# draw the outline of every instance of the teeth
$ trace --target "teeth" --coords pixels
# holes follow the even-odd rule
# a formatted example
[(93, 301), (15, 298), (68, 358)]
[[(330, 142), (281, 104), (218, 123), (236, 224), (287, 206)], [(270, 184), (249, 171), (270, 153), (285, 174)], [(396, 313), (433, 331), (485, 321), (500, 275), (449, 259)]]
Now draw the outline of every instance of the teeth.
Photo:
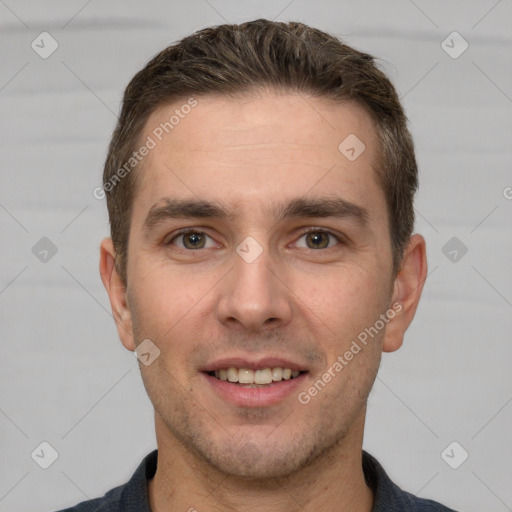
[(231, 382), (235, 383), (239, 381), (239, 374), (238, 370), (232, 367), (231, 367), (227, 369), (227, 378), (229, 382)]
[(273, 369), (272, 370), (272, 380), (275, 381), (281, 381), (283, 376), (283, 372), (282, 368), (278, 367)]
[(239, 379), (238, 379), (240, 384), (251, 384), (255, 382), (254, 379), (254, 371), (250, 369), (240, 369), (239, 372)]
[(273, 381), (272, 376), (272, 372), (270, 368), (265, 368), (267, 369), (260, 370), (256, 370), (254, 373), (254, 383), (257, 384), (269, 384)]
[(300, 375), (300, 371), (279, 367), (254, 370), (245, 368), (241, 368), (229, 367), (230, 368), (215, 370), (214, 374), (216, 378), (233, 383), (239, 383), (243, 385), (267, 385), (273, 382), (279, 382), (283, 380), (289, 380), (297, 377)]

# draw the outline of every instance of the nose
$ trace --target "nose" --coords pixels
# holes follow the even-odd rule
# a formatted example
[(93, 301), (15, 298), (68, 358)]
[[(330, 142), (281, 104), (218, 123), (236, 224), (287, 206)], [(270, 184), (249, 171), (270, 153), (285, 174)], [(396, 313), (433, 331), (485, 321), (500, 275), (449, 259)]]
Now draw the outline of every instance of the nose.
[(254, 261), (248, 262), (235, 253), (233, 267), (224, 280), (221, 293), (217, 307), (217, 314), (220, 322), (230, 327), (255, 332), (284, 326), (290, 322), (292, 315), (292, 294), (283, 279), (277, 275), (277, 266), (270, 258), (268, 250), (264, 250), (262, 254)]

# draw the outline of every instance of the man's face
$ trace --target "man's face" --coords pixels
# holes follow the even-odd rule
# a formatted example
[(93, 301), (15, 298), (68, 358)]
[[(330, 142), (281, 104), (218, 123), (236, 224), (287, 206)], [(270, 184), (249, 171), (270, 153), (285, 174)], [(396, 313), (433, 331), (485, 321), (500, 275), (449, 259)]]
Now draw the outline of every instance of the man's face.
[[(346, 436), (362, 435), (366, 400), (379, 366), (384, 328), (340, 370), (305, 404), (305, 393), (342, 357), (365, 328), (369, 328), (391, 307), (393, 290), (392, 257), (385, 197), (376, 180), (376, 134), (370, 116), (355, 104), (331, 105), (323, 100), (265, 92), (233, 99), (197, 96), (197, 105), (152, 149), (144, 160), (134, 200), (128, 249), (127, 296), (135, 339), (124, 336), (123, 341), (128, 348), (149, 338), (161, 352), (149, 366), (141, 365), (142, 376), (159, 422), (169, 439), (178, 440), (188, 451), (227, 473), (257, 477), (289, 474), (328, 451)], [(147, 122), (142, 141), (170, 117), (185, 101), (157, 109)], [(354, 161), (351, 149), (342, 153), (337, 147), (352, 133), (365, 144), (365, 149)], [(269, 381), (269, 370), (277, 380), (265, 385), (231, 383), (223, 378)], [(285, 379), (279, 369), (294, 371), (294, 379)]]

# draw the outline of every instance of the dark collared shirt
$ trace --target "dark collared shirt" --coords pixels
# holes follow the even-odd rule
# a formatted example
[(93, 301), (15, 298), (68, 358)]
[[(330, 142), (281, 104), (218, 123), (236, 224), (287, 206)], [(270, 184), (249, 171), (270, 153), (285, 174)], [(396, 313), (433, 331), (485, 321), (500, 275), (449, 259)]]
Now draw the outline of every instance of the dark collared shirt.
[[(107, 492), (104, 497), (82, 502), (73, 507), (58, 512), (150, 512), (148, 496), (148, 481), (155, 475), (157, 464), (157, 449), (147, 455), (143, 460), (129, 481), (124, 485), (115, 488)], [(363, 470), (368, 485), (373, 489), (375, 498), (372, 512), (456, 512), (434, 501), (418, 498), (402, 490), (392, 482), (378, 461), (369, 454), (363, 451)]]

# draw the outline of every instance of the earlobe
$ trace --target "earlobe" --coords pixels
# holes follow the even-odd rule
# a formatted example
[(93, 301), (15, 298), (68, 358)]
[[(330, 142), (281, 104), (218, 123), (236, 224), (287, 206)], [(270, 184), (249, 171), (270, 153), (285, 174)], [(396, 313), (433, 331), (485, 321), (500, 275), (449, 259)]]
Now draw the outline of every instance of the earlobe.
[(100, 257), (99, 268), (102, 281), (109, 296), (112, 312), (120, 338), (124, 346), (131, 351), (135, 350), (135, 345), (133, 337), (131, 314), (127, 301), (127, 293), (126, 286), (116, 268), (115, 261), (116, 253), (111, 239), (107, 238), (102, 241), (100, 248)]
[(405, 252), (400, 270), (395, 279), (392, 301), (392, 305), (396, 304), (400, 304), (400, 310), (387, 326), (383, 342), (383, 352), (393, 352), (401, 347), (405, 333), (415, 315), (419, 302), (427, 274), (426, 245), (423, 236), (416, 234), (411, 237)]

